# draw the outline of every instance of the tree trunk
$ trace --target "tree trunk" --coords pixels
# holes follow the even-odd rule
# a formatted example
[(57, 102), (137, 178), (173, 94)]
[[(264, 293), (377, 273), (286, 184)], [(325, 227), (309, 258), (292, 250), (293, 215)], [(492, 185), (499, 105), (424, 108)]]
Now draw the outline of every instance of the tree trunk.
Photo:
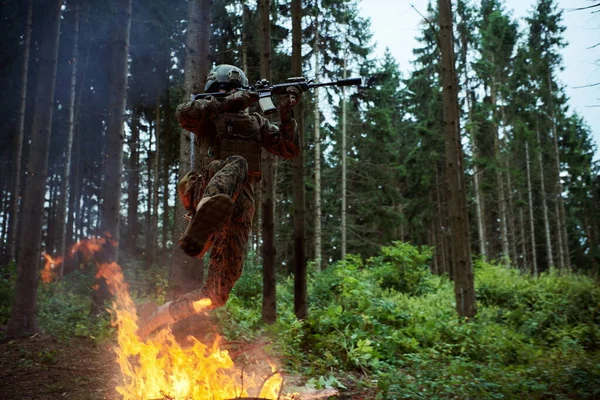
[(450, 244), (451, 236), (448, 227), (448, 206), (447, 191), (446, 187), (447, 183), (445, 180), (440, 181), (440, 175), (444, 173), (443, 165), (438, 165), (438, 161), (434, 165), (435, 170), (436, 188), (435, 188), (437, 207), (437, 216), (439, 243), (441, 273), (449, 274), (450, 278), (453, 279), (453, 269), (450, 257), (451, 248)]
[[(209, 60), (209, 45), (211, 22), (211, 17), (210, 13), (212, 0), (190, 0), (188, 8), (188, 24), (186, 36), (186, 52), (184, 84), (185, 88), (185, 101), (194, 93), (199, 93), (204, 90), (203, 86), (210, 67)], [(187, 256), (177, 243), (185, 230), (187, 222), (183, 217), (186, 212), (180, 200), (176, 201), (174, 234), (173, 239), (173, 245), (170, 268), (168, 298), (173, 299), (200, 287), (204, 279), (204, 265), (203, 260)], [(192, 133), (188, 137), (186, 131), (182, 130), (180, 138), (180, 148), (178, 177), (180, 181), (194, 164), (196, 167), (196, 161), (192, 162), (192, 154), (194, 145)], [(202, 157), (197, 157), (199, 165)], [(208, 149), (199, 149), (205, 153)]]
[(466, 188), (464, 177), (463, 156), (460, 138), (459, 117), (456, 76), (454, 60), (451, 0), (439, 0), (440, 40), (443, 90), (444, 127), (446, 142), (447, 176), (450, 193), (449, 210), (450, 222), (453, 239), (452, 243), (453, 271), (455, 286), (456, 305), (458, 313), (461, 317), (473, 317), (476, 313), (476, 307), (473, 270), (471, 262), (470, 246), (468, 226), (468, 216), (466, 200)]
[[(78, 52), (79, 30), (79, 2), (75, 1), (73, 39), (74, 37), (71, 66), (72, 66), (70, 84), (67, 138), (66, 145), (64, 151), (64, 169), (62, 173), (60, 192), (57, 208), (57, 235), (56, 250), (59, 255), (65, 256), (66, 228), (67, 195), (71, 169), (71, 156), (72, 152), (74, 131), (75, 99), (77, 83), (77, 68)], [(57, 273), (57, 277), (62, 278), (64, 263), (61, 263)], [(70, 209), (71, 214), (73, 210)]]
[[(319, 99), (319, 88), (314, 88), (314, 154), (315, 170), (314, 207), (315, 211), (314, 218), (314, 258), (318, 270), (322, 269), (322, 248), (321, 213), (321, 175), (320, 122)], [(318, 16), (317, 14), (315, 25), (315, 83), (319, 83), (319, 33)]]
[(529, 146), (527, 141), (525, 142), (526, 162), (526, 172), (527, 178), (528, 198), (529, 214), (530, 230), (531, 252), (532, 265), (533, 269), (533, 276), (537, 276), (539, 272), (537, 261), (536, 247), (535, 232), (535, 224), (533, 210), (533, 194), (531, 176), (530, 165), (530, 161)]
[[(344, 260), (346, 256), (347, 234), (346, 208), (347, 196), (347, 166), (346, 131), (346, 108), (345, 87), (342, 87), (342, 93), (341, 97), (342, 107), (342, 127), (341, 150), (341, 167), (342, 171), (341, 194), (341, 259)], [(345, 80), (347, 75), (346, 68), (346, 55), (344, 55), (343, 70), (343, 77)]]
[(21, 197), (21, 170), (25, 124), (25, 119), (27, 100), (28, 70), (30, 51), (32, 20), (32, 0), (27, 0), (27, 14), (25, 24), (24, 35), (23, 56), (21, 68), (21, 89), (18, 119), (18, 130), (14, 140), (14, 152), (13, 165), (14, 169), (13, 176), (13, 187), (11, 199), (10, 220), (8, 227), (8, 251), (6, 259), (9, 262), (15, 260), (17, 245), (17, 241), (19, 221), (19, 205)]
[(442, 188), (440, 182), (437, 163), (434, 165), (435, 175), (435, 189), (433, 193), (435, 193), (435, 203), (436, 205), (434, 218), (436, 227), (435, 232), (436, 241), (435, 243), (437, 263), (438, 265), (438, 273), (442, 274), (445, 273), (450, 273), (447, 257), (448, 252), (446, 246), (446, 229), (444, 229), (445, 222), (443, 217), (447, 214), (443, 209), (442, 198), (441, 200)]
[(134, 105), (130, 123), (130, 130), (131, 134), (129, 142), (129, 149), (130, 153), (128, 170), (128, 191), (127, 208), (128, 234), (124, 242), (125, 246), (132, 256), (137, 256), (138, 250), (139, 223), (138, 216), (139, 193), (140, 177), (139, 146), (139, 136), (140, 108)]
[(470, 136), (473, 150), (473, 158), (475, 159), (473, 163), (473, 189), (475, 197), (476, 219), (477, 223), (478, 239), (480, 253), (483, 260), (487, 261), (487, 243), (485, 234), (484, 219), (484, 209), (483, 196), (481, 195), (480, 172), (478, 162), (476, 159), (478, 155), (478, 150), (476, 136), (473, 127), (473, 117), (474, 111), (475, 93), (470, 87), (467, 73), (465, 73), (465, 79), (466, 85), (469, 90), (466, 96), (469, 115)]
[(0, 229), (0, 244), (3, 244), (0, 247), (0, 260), (3, 260), (0, 263), (2, 266), (6, 265), (7, 248), (4, 245), (7, 239), (7, 234), (8, 222), (10, 211), (10, 203), (12, 202), (12, 198), (8, 194), (10, 191), (8, 187), (8, 182), (4, 181), (4, 185), (0, 190), (0, 194), (3, 194), (0, 197), (0, 210), (2, 214), (2, 225)]
[[(169, 232), (170, 220), (169, 194), (170, 168), (170, 155), (166, 152), (163, 158), (162, 171), (163, 188), (162, 209), (162, 232), (161, 245), (162, 253), (161, 258), (164, 264), (166, 263), (167, 247), (167, 240)], [(166, 130), (164, 137), (164, 143), (165, 149), (170, 149), (170, 143), (172, 130), (169, 125), (165, 125)], [(168, 98), (168, 90), (167, 92), (167, 100), (165, 105), (168, 110), (170, 102)], [(165, 117), (166, 121), (168, 121), (168, 117)]]
[[(74, 138), (74, 148), (72, 148), (71, 178), (69, 198), (69, 211), (67, 221), (67, 247), (70, 248), (74, 242), (80, 237), (78, 233), (82, 224), (81, 219), (81, 201), (82, 193), (81, 170), (81, 142), (82, 144), (80, 119), (83, 90), (85, 86), (90, 55), (90, 46), (87, 46), (81, 77), (79, 80), (79, 88), (76, 97), (76, 103), (74, 109), (75, 113)], [(69, 273), (73, 271), (77, 263), (77, 256), (66, 258), (63, 265), (63, 274)], [(89, 11), (89, 3), (87, 9)]]
[[(497, 94), (496, 81), (495, 77), (492, 77), (491, 94), (491, 101), (493, 109), (494, 121), (493, 120), (494, 132), (494, 149), (495, 173), (500, 213), (500, 228), (501, 234), (502, 256), (503, 263), (508, 265), (510, 261), (510, 256), (507, 223), (507, 213), (503, 178), (502, 175), (502, 163), (501, 156), (502, 150), (501, 148), (499, 123), (497, 116)], [(492, 57), (492, 63), (494, 60), (492, 55)]]
[[(558, 199), (558, 192), (555, 195), (554, 207), (556, 227), (556, 239), (557, 257), (559, 271), (565, 269), (563, 252), (564, 251), (563, 242), (562, 229), (560, 215), (560, 207)], [(559, 175), (557, 179), (560, 179)]]
[[(293, 161), (293, 228), (295, 284), (294, 289), (294, 306), (296, 317), (301, 320), (307, 318), (307, 270), (305, 242), (305, 198), (304, 175), (304, 127), (303, 108), (301, 103), (295, 106), (295, 118), (298, 125), (300, 140), (300, 153)], [(301, 0), (292, 0), (292, 70), (293, 76), (302, 76), (302, 9)]]
[(536, 134), (538, 149), (538, 165), (540, 172), (540, 194), (542, 202), (542, 207), (544, 223), (544, 227), (546, 243), (546, 250), (547, 256), (548, 268), (552, 267), (554, 263), (552, 246), (547, 201), (546, 197), (545, 184), (545, 178), (542, 154), (543, 153), (539, 130), (539, 125), (536, 128)]
[(145, 261), (145, 267), (149, 268), (152, 262), (152, 249), (154, 241), (154, 228), (153, 223), (154, 219), (153, 212), (153, 199), (156, 195), (153, 189), (153, 174), (155, 170), (156, 156), (156, 151), (152, 150), (153, 140), (155, 144), (155, 148), (158, 148), (156, 138), (156, 125), (149, 127), (149, 140), (147, 144), (147, 160), (146, 165), (147, 169), (146, 182), (146, 190), (147, 188), (146, 204), (145, 233), (145, 247), (144, 251)]
[[(101, 186), (103, 199), (101, 206), (101, 233), (113, 239), (108, 241), (102, 250), (101, 261), (106, 263), (117, 261), (119, 236), (121, 191), (125, 113), (127, 90), (129, 41), (132, 7), (132, 0), (124, 1), (113, 1), (109, 3), (109, 9), (114, 13), (110, 31), (109, 47), (110, 51), (110, 61), (108, 67), (109, 89), (106, 123), (106, 144), (102, 167), (104, 179)], [(91, 313), (97, 314), (103, 311), (105, 301), (108, 297), (105, 279), (99, 279), (99, 288), (93, 295)]]
[(160, 148), (161, 141), (160, 138), (162, 134), (161, 131), (161, 120), (160, 103), (157, 103), (156, 112), (155, 139), (155, 145), (156, 149), (154, 154), (153, 167), (153, 182), (152, 189), (153, 193), (152, 212), (152, 239), (151, 248), (147, 250), (150, 257), (151, 263), (154, 263), (156, 259), (158, 242), (158, 217), (159, 195), (160, 190), (159, 165), (161, 155)]
[(517, 236), (515, 223), (514, 210), (513, 192), (511, 174), (508, 160), (505, 159), (506, 178), (507, 188), (506, 194), (507, 202), (507, 213), (509, 233), (509, 241), (510, 257), (513, 263), (516, 263), (518, 258), (517, 251)]
[[(261, 184), (262, 232), (263, 240), (262, 247), (263, 269), (263, 292), (262, 315), (263, 321), (269, 324), (275, 323), (277, 317), (276, 296), (275, 255), (274, 209), (275, 199), (275, 172), (273, 156), (263, 149), (262, 154), (262, 179)], [(271, 80), (271, 57), (270, 34), (270, 0), (259, 0), (258, 6), (260, 33), (260, 73), (262, 79)]]
[(525, 224), (525, 220), (521, 193), (522, 192), (518, 191), (518, 198), (517, 198), (519, 205), (519, 234), (521, 250), (521, 256), (519, 259), (519, 266), (523, 271), (528, 264), (528, 260), (526, 244)]
[(15, 295), (7, 330), (7, 337), (18, 337), (38, 332), (36, 313), (36, 293), (38, 277), (38, 266), (40, 262), (42, 220), (46, 183), (56, 73), (60, 27), (60, 19), (62, 0), (41, 0), (38, 2), (45, 16), (39, 58), (38, 80), (35, 96), (30, 152), (25, 181), (23, 211), (23, 229), (20, 236), (19, 245), (18, 273), (15, 285)]
[[(559, 249), (561, 263), (561, 267), (566, 268), (570, 268), (570, 256), (566, 223), (566, 215), (563, 197), (562, 198), (563, 188), (561, 180), (560, 155), (558, 141), (558, 134), (554, 106), (550, 101), (553, 135), (554, 153), (554, 157), (557, 183), (556, 181), (557, 225), (557, 235), (560, 244)], [(551, 70), (549, 70), (548, 77), (549, 96), (552, 100), (552, 87)]]
[[(109, 232), (112, 238), (118, 241), (119, 237), (119, 219), (121, 191), (122, 162), (123, 150), (123, 137), (125, 118), (125, 110), (127, 89), (129, 42), (132, 0), (116, 1), (110, 5), (114, 15), (111, 31), (110, 51), (111, 55), (109, 73), (109, 83), (110, 87), (107, 111), (106, 160), (103, 164), (104, 178), (102, 188), (103, 201), (101, 211), (101, 225), (104, 232)], [(114, 245), (111, 260), (117, 260), (118, 248)]]
[(242, 50), (241, 48), (242, 56), (242, 70), (246, 73), (248, 73), (248, 51), (250, 44), (247, 31), (248, 27), (249, 14), (250, 12), (245, 0), (241, 0), (242, 10), (242, 26), (241, 30), (242, 42)]
[[(69, 201), (66, 230), (65, 249), (70, 249), (77, 237), (77, 227), (80, 223), (80, 213), (81, 207), (80, 203), (81, 197), (80, 166), (80, 154), (81, 139), (79, 136), (79, 128), (77, 123), (76, 133), (74, 131), (74, 144), (71, 157), (72, 159), (70, 176), (71, 178), (69, 196)], [(65, 257), (62, 268), (63, 275), (73, 272), (76, 264), (76, 257)]]

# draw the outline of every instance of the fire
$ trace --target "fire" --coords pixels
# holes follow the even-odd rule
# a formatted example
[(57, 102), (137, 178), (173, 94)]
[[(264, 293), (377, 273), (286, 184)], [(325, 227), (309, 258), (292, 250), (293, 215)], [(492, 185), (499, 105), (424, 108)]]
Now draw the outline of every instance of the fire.
[[(126, 399), (164, 399), (223, 400), (254, 396), (270, 399), (287, 398), (280, 395), (283, 384), (283, 377), (276, 371), (275, 366), (271, 365), (272, 373), (269, 377), (257, 376), (236, 368), (227, 350), (220, 349), (221, 339), (217, 338), (212, 345), (205, 344), (193, 337), (188, 338), (192, 346), (184, 347), (180, 346), (169, 328), (162, 329), (143, 342), (137, 335), (138, 319), (136, 306), (131, 297), (120, 266), (114, 262), (101, 264), (97, 263), (98, 271), (96, 277), (105, 279), (111, 293), (115, 296), (111, 311), (114, 325), (118, 327), (117, 335), (118, 345), (115, 350), (123, 378), (122, 383), (115, 389)], [(101, 241), (89, 240), (84, 244), (78, 243), (75, 251), (82, 248), (94, 254), (102, 248)], [(210, 299), (203, 299), (194, 303), (194, 309), (200, 313), (210, 305)], [(47, 255), (46, 262), (56, 265), (59, 259), (53, 259)]]
[(54, 269), (60, 265), (64, 259), (61, 257), (57, 257), (53, 258), (48, 254), (46, 253), (43, 255), (46, 261), (45, 262), (43, 270), (41, 272), (41, 278), (44, 283), (50, 283), (54, 279), (55, 275)]

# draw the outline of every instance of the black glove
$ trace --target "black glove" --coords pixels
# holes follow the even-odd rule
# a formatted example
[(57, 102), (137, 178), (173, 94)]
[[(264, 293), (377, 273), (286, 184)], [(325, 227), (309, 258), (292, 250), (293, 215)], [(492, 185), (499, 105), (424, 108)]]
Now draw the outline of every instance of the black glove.
[(256, 92), (242, 91), (236, 91), (230, 95), (226, 96), (224, 100), (225, 104), (225, 111), (231, 112), (240, 111), (247, 108), (254, 103), (258, 102), (259, 98), (258, 94)]
[(290, 104), (292, 107), (299, 103), (301, 99), (302, 93), (301, 89), (297, 86), (288, 86), (286, 90)]
[(280, 101), (279, 109), (283, 111), (287, 110), (291, 110), (295, 105), (299, 103), (301, 98), (302, 92), (300, 88), (296, 86), (290, 86), (286, 88), (286, 93)]

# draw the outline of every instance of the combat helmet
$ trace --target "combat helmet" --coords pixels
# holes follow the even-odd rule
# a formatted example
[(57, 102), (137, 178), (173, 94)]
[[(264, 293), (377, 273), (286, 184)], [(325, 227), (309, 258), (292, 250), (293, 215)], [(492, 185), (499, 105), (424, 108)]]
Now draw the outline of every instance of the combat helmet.
[(241, 69), (232, 65), (222, 64), (213, 68), (208, 74), (205, 86), (205, 93), (215, 92), (221, 89), (230, 90), (237, 87), (248, 86), (248, 81), (246, 75)]

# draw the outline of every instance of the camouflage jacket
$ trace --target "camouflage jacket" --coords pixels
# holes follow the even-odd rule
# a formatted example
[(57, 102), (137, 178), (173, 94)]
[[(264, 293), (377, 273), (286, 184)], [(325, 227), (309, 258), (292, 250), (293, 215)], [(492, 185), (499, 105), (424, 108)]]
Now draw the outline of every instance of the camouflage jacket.
[(179, 105), (176, 111), (176, 116), (181, 126), (185, 129), (196, 134), (196, 143), (200, 149), (199, 156), (203, 158), (202, 164), (206, 165), (216, 159), (225, 159), (232, 155), (243, 156), (248, 161), (249, 175), (260, 175), (261, 146), (269, 152), (287, 159), (295, 158), (299, 153), (300, 146), (298, 130), (296, 122), (292, 119), (291, 110), (284, 105), (280, 110), (281, 123), (277, 126), (264, 117), (257, 113), (248, 114), (243, 111), (251, 105), (250, 95), (244, 92), (236, 92), (223, 98), (210, 97), (196, 100)]

